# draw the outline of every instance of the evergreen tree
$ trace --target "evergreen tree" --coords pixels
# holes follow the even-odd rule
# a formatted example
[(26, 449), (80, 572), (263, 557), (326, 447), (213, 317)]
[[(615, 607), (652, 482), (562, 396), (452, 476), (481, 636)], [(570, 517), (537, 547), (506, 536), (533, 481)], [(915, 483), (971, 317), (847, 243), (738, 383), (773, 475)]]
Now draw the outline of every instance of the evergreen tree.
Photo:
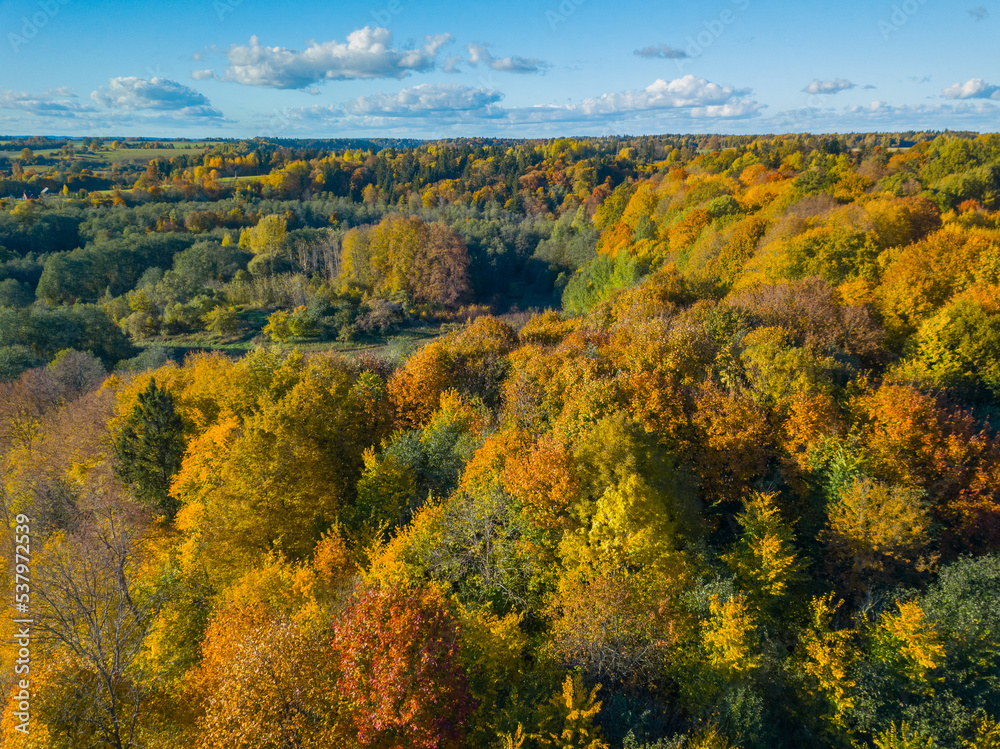
[(182, 420), (175, 410), (173, 398), (169, 391), (158, 388), (154, 377), (144, 392), (139, 395), (138, 402), (126, 422), (115, 443), (117, 461), (116, 472), (119, 478), (130, 486), (138, 499), (172, 518), (177, 509), (177, 501), (168, 495), (171, 480), (180, 467), (185, 448)]

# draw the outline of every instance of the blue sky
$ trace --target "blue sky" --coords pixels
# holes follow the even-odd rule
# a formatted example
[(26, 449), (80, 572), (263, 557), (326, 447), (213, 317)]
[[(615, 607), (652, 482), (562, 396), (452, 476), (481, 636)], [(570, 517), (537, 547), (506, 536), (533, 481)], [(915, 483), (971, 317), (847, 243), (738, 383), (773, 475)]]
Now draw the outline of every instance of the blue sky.
[(0, 0), (0, 133), (104, 136), (271, 137), (397, 136), (404, 137), (601, 135), (676, 132), (830, 132), (923, 129), (998, 130), (1000, 121), (1000, 2), (937, 0), (847, 0), (835, 3), (793, 3), (782, 0), (711, 0), (707, 2), (551, 0), (490, 3), (378, 0), (277, 3), (266, 0), (169, 0), (138, 2), (95, 0)]

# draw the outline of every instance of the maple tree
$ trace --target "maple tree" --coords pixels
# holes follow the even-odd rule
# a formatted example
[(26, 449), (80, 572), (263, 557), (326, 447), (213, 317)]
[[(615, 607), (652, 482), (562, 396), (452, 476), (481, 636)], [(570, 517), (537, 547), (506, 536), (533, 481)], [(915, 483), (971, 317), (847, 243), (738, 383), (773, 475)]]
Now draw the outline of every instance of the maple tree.
[(434, 748), (460, 745), (464, 719), (474, 707), (467, 681), (458, 661), (459, 642), (457, 624), (435, 590), (370, 589), (362, 591), (353, 599), (334, 629), (333, 646), (334, 663), (338, 673), (337, 686), (360, 746)]

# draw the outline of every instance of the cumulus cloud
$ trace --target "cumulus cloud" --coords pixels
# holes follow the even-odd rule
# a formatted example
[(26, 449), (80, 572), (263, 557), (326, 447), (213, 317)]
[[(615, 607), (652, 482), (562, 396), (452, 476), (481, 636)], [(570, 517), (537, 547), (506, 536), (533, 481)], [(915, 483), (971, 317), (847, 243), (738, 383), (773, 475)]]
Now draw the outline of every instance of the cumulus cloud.
[(506, 113), (499, 104), (503, 97), (501, 92), (485, 89), (476, 89), (456, 84), (421, 84), (393, 93), (381, 93), (357, 98), (340, 105), (319, 105), (289, 108), (282, 115), (285, 131), (309, 123), (321, 123), (328, 126), (383, 129), (407, 123), (414, 127), (438, 127), (458, 123), (468, 123), (476, 128), (478, 123), (505, 117)]
[(833, 95), (845, 90), (855, 88), (856, 84), (845, 79), (838, 78), (833, 80), (825, 81), (814, 79), (802, 90), (807, 93), (814, 95)]
[(98, 111), (95, 107), (79, 101), (77, 96), (65, 88), (61, 87), (38, 94), (8, 90), (0, 90), (0, 109), (16, 110), (38, 116), (49, 117), (70, 117)]
[(975, 130), (995, 121), (1000, 112), (1000, 106), (988, 101), (966, 101), (919, 104), (894, 104), (879, 99), (864, 105), (853, 105), (840, 108), (810, 107), (780, 112), (763, 123), (776, 131), (791, 132), (846, 132), (877, 128), (891, 129), (895, 131), (918, 130), (954, 129), (958, 123)]
[(442, 65), (443, 72), (448, 73), (459, 73), (462, 71), (458, 66), (464, 62), (464, 58), (460, 55), (455, 55), (447, 58)]
[(606, 94), (565, 105), (543, 105), (504, 108), (502, 93), (488, 88), (472, 88), (455, 84), (422, 84), (393, 93), (382, 93), (358, 98), (339, 105), (319, 105), (285, 110), (281, 115), (281, 132), (307, 132), (318, 127), (335, 128), (342, 132), (370, 132), (374, 130), (425, 135), (452, 132), (457, 134), (510, 133), (530, 134), (546, 130), (611, 131), (632, 131), (636, 128), (693, 127), (704, 128), (712, 120), (747, 118), (758, 115), (763, 106), (747, 97), (749, 90), (720, 85), (691, 75), (671, 81), (659, 80), (642, 90)]
[(211, 69), (205, 69), (199, 70), (192, 71), (191, 75), (192, 79), (198, 81), (207, 79), (215, 77), (215, 72)]
[(989, 84), (985, 82), (983, 78), (975, 78), (963, 83), (956, 83), (944, 89), (942, 93), (945, 98), (952, 99), (989, 99), (1000, 100), (1000, 86)]
[(426, 37), (426, 42), (422, 47), (410, 49), (396, 49), (392, 47), (392, 35), (388, 29), (367, 27), (350, 32), (345, 42), (331, 41), (319, 43), (313, 41), (302, 51), (279, 47), (268, 47), (261, 44), (257, 36), (252, 36), (248, 45), (233, 45), (226, 53), (229, 64), (224, 79), (247, 85), (280, 89), (293, 89), (304, 88), (324, 80), (371, 79), (380, 78), (401, 78), (413, 72), (427, 71), (435, 67), (438, 50), (453, 38), (446, 34)]
[(512, 56), (497, 58), (490, 53), (488, 44), (467, 44), (470, 65), (477, 66), (480, 62), (496, 71), (519, 73), (539, 73), (550, 67), (549, 63), (532, 57), (528, 58)]
[(684, 59), (690, 57), (686, 52), (661, 43), (662, 44), (653, 45), (640, 49), (635, 50), (634, 55), (647, 58), (672, 59)]
[(720, 85), (691, 75), (669, 81), (659, 79), (645, 89), (603, 94), (574, 104), (527, 107), (507, 110), (507, 117), (510, 122), (519, 124), (540, 123), (571, 123), (578, 126), (591, 127), (598, 123), (616, 123), (615, 127), (623, 131), (643, 121), (658, 121), (666, 118), (675, 123), (693, 123), (716, 119), (737, 119), (757, 116), (763, 107), (755, 101), (748, 98), (749, 90)]
[(105, 108), (134, 111), (141, 110), (157, 112), (171, 112), (180, 117), (207, 118), (222, 118), (222, 113), (213, 107), (207, 97), (196, 91), (175, 81), (160, 77), (145, 79), (131, 76), (111, 78), (107, 87), (101, 87), (90, 94), (93, 100)]
[(344, 106), (344, 111), (350, 114), (361, 115), (375, 115), (397, 117), (419, 114), (432, 114), (486, 110), (503, 99), (503, 94), (495, 90), (475, 89), (456, 84), (421, 84), (410, 88), (404, 89), (394, 94), (381, 93), (357, 98)]
[(759, 106), (743, 97), (751, 91), (717, 84), (690, 74), (670, 81), (659, 79), (642, 90), (608, 93), (601, 96), (587, 99), (575, 106), (584, 114), (611, 114), (619, 112), (690, 108), (697, 111), (697, 116), (744, 116)]

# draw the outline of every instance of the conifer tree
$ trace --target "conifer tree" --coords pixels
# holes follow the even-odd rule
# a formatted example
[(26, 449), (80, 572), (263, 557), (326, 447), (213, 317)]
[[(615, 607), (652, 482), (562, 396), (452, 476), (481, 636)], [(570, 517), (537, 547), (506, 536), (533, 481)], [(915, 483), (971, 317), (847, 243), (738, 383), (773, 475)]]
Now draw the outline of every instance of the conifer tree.
[(120, 480), (129, 485), (138, 499), (172, 518), (177, 510), (177, 501), (168, 494), (173, 476), (180, 468), (185, 446), (182, 420), (175, 410), (173, 398), (169, 391), (157, 387), (155, 377), (144, 392), (139, 395), (137, 404), (126, 421), (115, 443), (115, 451), (117, 459), (116, 472)]

